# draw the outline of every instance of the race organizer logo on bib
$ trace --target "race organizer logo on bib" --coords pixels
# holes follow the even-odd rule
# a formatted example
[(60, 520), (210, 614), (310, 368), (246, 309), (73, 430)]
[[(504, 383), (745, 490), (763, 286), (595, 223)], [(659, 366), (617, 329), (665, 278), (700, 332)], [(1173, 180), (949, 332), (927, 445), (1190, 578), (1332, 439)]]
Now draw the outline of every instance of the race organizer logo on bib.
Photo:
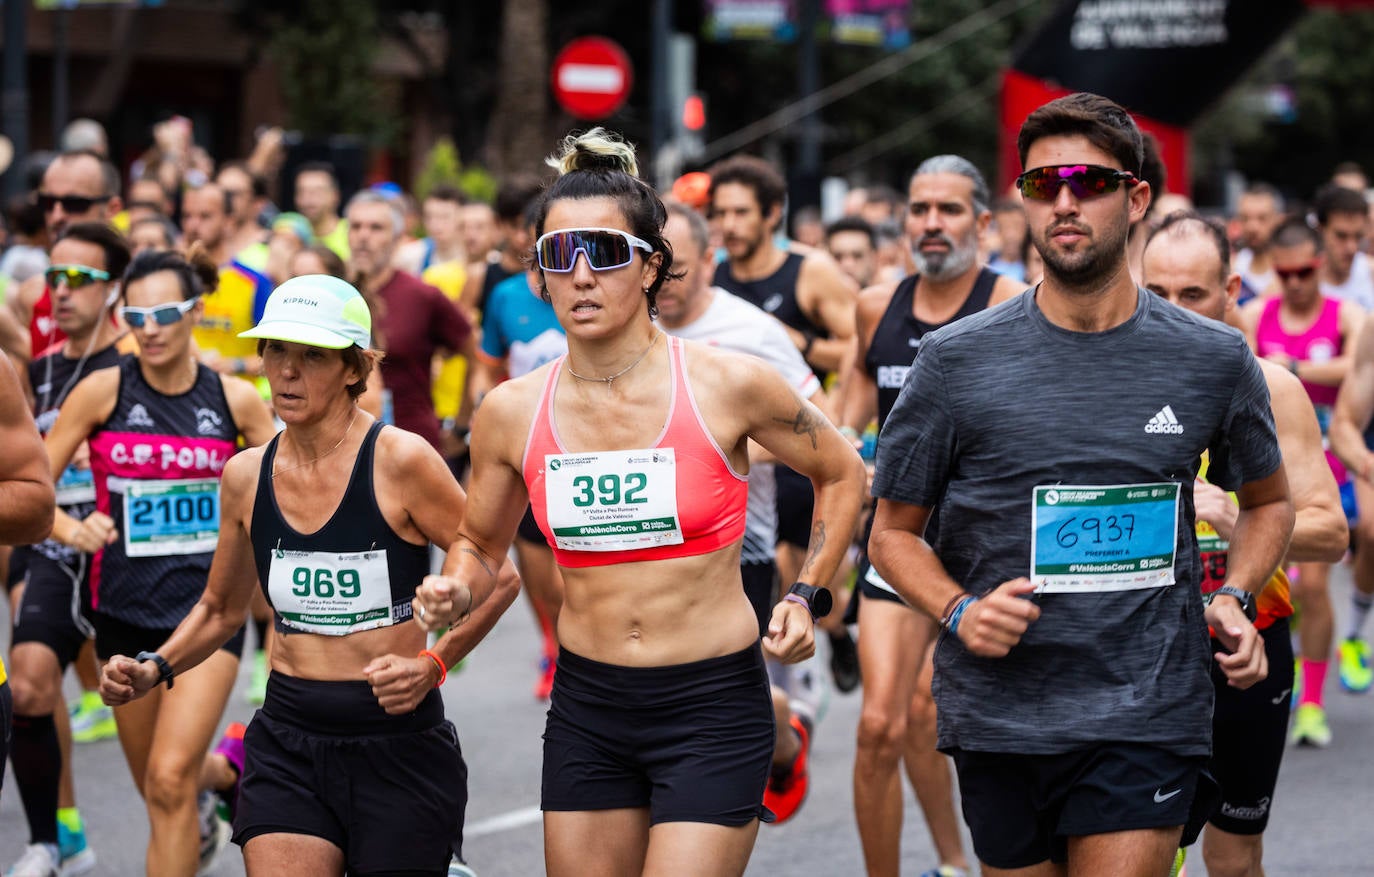
[(620, 551), (679, 544), (684, 541), (678, 517), (675, 454), (672, 448), (653, 449), (545, 456), (545, 477), (548, 523), (558, 549), (585, 551)]
[(220, 520), (219, 479), (127, 481), (124, 505), (124, 546), (127, 557), (147, 557), (204, 553), (215, 550)]
[(1033, 520), (1030, 579), (1041, 593), (1099, 592), (1163, 587), (1173, 585), (1180, 485), (1168, 482), (1151, 484), (1108, 486), (1038, 486), (1033, 491)]
[(273, 551), (269, 572), (268, 588), (273, 605), (285, 624), (296, 630), (325, 635), (337, 636), (391, 625), (397, 620), (392, 617), (390, 581), (385, 551), (350, 552), (342, 553), (285, 550)]

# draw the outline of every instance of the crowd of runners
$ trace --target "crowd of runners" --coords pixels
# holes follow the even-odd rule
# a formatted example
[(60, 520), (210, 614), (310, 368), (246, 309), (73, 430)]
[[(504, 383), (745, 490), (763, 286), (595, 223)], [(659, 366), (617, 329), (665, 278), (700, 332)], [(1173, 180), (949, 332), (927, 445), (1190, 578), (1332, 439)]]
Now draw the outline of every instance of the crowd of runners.
[[(1000, 194), (970, 160), (950, 153), (921, 160), (899, 191), (877, 184), (853, 189), (833, 222), (789, 207), (783, 169), (742, 154), (682, 177), (661, 193), (643, 181), (634, 147), (599, 127), (552, 145), (548, 173), (504, 179), (490, 204), (443, 185), (415, 195), (384, 181), (344, 196), (331, 166), (304, 164), (275, 192), (280, 143), (269, 134), (248, 159), (213, 164), (173, 119), (133, 169), (112, 165), (98, 125), (74, 123), (57, 155), (20, 158), (32, 191), (8, 205), (0, 284), (0, 543), (14, 631), (0, 677), (8, 756), (30, 843), (0, 854), (11, 877), (70, 877), (95, 870), (72, 773), (72, 745), (117, 736), (148, 817), (147, 874), (207, 874), (232, 837), (250, 874), (476, 874), (462, 851), (468, 768), (439, 689), (523, 591), (540, 636), (530, 649), (533, 696), (548, 703), (542, 774), (545, 863), (549, 875), (743, 874), (762, 823), (786, 824), (807, 801), (813, 736), (854, 733), (853, 812), (867, 875), (898, 875), (906, 775), (937, 852), (923, 876), (1176, 873), (1195, 839), (1213, 877), (1262, 876), (1263, 839), (1286, 747), (1330, 745), (1325, 695), (1374, 685), (1365, 625), (1373, 603), (1374, 480), (1374, 269), (1369, 180), (1346, 164), (1315, 194), (1251, 183), (1231, 216), (1195, 209), (1169, 189), (1155, 146), (1111, 100), (1079, 93), (1037, 108), (1018, 134), (1022, 174)], [(1350, 563), (1356, 588), (1338, 631), (1328, 590), (1332, 565)], [(250, 724), (222, 723), (243, 660), (251, 663)], [(863, 698), (857, 728), (822, 727), (830, 692)]]

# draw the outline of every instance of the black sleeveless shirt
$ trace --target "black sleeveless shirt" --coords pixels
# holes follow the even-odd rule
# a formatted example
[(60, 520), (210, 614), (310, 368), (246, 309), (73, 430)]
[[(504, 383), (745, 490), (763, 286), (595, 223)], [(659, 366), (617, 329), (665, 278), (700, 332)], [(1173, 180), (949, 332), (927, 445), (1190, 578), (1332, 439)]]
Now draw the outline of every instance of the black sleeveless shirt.
[[(797, 287), (804, 256), (789, 252), (780, 268), (768, 276), (750, 281), (742, 281), (735, 278), (727, 260), (718, 264), (713, 281), (715, 285), (753, 304), (776, 318), (790, 328), (822, 338), (829, 337), (827, 330), (814, 322), (802, 311), (797, 301)], [(826, 375), (820, 370), (814, 370), (823, 382)]]
[(878, 422), (880, 429), (895, 404), (922, 337), (926, 334), (964, 317), (986, 309), (999, 275), (984, 266), (980, 271), (970, 292), (954, 316), (944, 323), (930, 323), (914, 317), (914, 296), (920, 275), (911, 275), (900, 281), (872, 337), (864, 363), (865, 370), (876, 383), (878, 398)]
[(411, 619), (414, 592), (429, 569), (429, 545), (406, 542), (390, 527), (378, 506), (374, 488), (375, 443), (384, 424), (375, 421), (360, 447), (346, 491), (330, 519), (313, 534), (300, 534), (285, 521), (277, 504), (271, 477), (280, 434), (267, 445), (262, 460), (250, 530), (260, 585), (276, 613), (278, 628), (287, 632), (306, 632), (335, 636), (402, 623)]

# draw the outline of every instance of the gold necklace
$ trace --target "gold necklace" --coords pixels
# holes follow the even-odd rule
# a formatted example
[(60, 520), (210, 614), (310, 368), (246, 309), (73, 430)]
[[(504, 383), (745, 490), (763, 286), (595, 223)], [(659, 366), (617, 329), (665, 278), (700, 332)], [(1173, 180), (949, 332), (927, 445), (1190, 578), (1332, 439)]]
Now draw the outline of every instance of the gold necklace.
[(353, 413), (345, 430), (338, 441), (327, 451), (310, 460), (282, 469), (277, 469), (274, 463), (274, 469), (270, 478), (274, 479), (280, 474), (309, 465), (322, 459), (330, 455), (339, 447), (350, 432), (359, 410), (355, 404)]
[(640, 364), (654, 347), (661, 332), (655, 331), (654, 337), (646, 348), (636, 359), (623, 369), (608, 377), (591, 377), (580, 375), (572, 368), (570, 358), (567, 364), (567, 370), (576, 379), (587, 382), (601, 382), (606, 384), (609, 389), (614, 380), (624, 375)]

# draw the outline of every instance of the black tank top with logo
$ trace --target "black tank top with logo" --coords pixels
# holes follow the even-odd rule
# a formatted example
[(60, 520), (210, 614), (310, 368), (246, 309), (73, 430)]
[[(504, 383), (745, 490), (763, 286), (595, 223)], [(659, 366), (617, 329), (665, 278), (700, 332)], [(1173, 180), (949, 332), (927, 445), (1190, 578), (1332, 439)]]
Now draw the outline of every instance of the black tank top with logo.
[[(72, 389), (89, 373), (117, 365), (122, 356), (114, 343), (83, 358), (70, 358), (63, 353), (60, 344), (28, 364), (28, 375), (35, 398), (34, 417), (40, 433), (45, 437), (55, 423), (60, 407)], [(56, 483), (57, 505), (74, 518), (83, 519), (95, 510), (95, 488), (91, 469), (68, 465)], [(51, 539), (33, 546), (36, 552), (52, 560), (70, 564), (76, 561), (82, 552)]]
[(136, 357), (126, 357), (118, 364), (120, 383), (113, 414), (89, 436), (90, 462), (96, 493), (96, 507), (114, 520), (117, 539), (94, 556), (91, 577), (91, 607), (98, 612), (136, 626), (166, 629), (178, 625), (203, 593), (218, 535), (220, 516), (220, 475), (229, 458), (236, 452), (239, 435), (218, 374), (198, 364), (194, 385), (184, 393), (166, 396), (146, 383)]
[[(789, 252), (779, 269), (765, 277), (749, 281), (735, 279), (728, 261), (718, 264), (713, 281), (715, 285), (753, 304), (776, 318), (790, 328), (822, 338), (830, 337), (825, 328), (813, 322), (801, 309), (797, 301), (797, 287), (804, 256)], [(821, 370), (814, 371), (823, 382), (827, 374)]]
[(983, 310), (987, 307), (999, 275), (984, 266), (980, 271), (969, 294), (953, 317), (944, 323), (930, 323), (917, 319), (913, 312), (915, 291), (920, 275), (911, 275), (900, 281), (872, 337), (864, 363), (865, 370), (875, 382), (877, 388), (879, 428), (884, 424), (898, 397), (922, 337), (926, 334), (964, 317)]
[(284, 519), (276, 502), (272, 478), (273, 466), (280, 436), (270, 441), (263, 455), (250, 530), (260, 585), (275, 611), (278, 630), (335, 636), (402, 623), (411, 619), (414, 592), (429, 570), (429, 546), (406, 541), (388, 525), (377, 503), (374, 485), (375, 442), (384, 424), (375, 421), (361, 445), (345, 492), (331, 518), (313, 534), (300, 534)]

